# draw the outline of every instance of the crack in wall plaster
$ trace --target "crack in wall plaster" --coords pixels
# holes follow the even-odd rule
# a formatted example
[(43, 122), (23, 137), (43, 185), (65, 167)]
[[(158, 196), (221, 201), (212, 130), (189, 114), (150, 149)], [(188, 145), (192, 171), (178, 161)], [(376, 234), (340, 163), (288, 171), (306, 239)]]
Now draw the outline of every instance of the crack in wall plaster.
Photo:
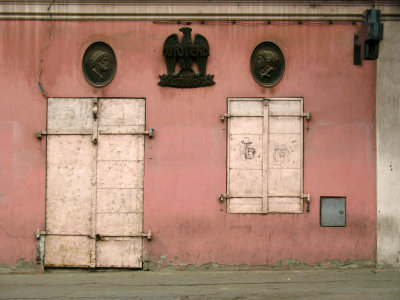
[(51, 8), (52, 7), (56, 0), (53, 0), (47, 9), (49, 12)]
[[(50, 46), (52, 39), (53, 32), (54, 30), (54, 26), (52, 18), (52, 14), (50, 14), (50, 29), (48, 35), (48, 42), (45, 48), (43, 49), (40, 60), (40, 68), (38, 76), (38, 86), (44, 98), (47, 98), (47, 95), (44, 87), (41, 81), (41, 77), (43, 72), (43, 67), (44, 63), (45, 55)], [(53, 4), (54, 4), (55, 0), (53, 0), (48, 9), (49, 10)]]

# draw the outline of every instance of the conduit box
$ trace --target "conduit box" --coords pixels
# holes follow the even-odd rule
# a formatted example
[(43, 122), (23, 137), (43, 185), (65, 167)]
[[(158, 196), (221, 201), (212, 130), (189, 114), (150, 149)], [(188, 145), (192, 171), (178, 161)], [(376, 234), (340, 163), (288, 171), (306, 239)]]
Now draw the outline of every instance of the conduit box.
[(320, 198), (320, 225), (323, 227), (346, 227), (346, 197), (326, 197), (324, 196)]

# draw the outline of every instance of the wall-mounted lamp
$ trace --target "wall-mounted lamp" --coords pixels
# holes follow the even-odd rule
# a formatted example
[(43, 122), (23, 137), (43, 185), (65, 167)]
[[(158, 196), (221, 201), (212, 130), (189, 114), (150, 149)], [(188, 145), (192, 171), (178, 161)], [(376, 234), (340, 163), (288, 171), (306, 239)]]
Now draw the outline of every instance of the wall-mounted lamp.
[(374, 60), (378, 58), (379, 50), (379, 43), (383, 38), (383, 25), (380, 21), (380, 10), (370, 9), (372, 10), (366, 10), (363, 15), (363, 22), (360, 30), (358, 34), (354, 36), (354, 65), (361, 65), (362, 59), (367, 60)]

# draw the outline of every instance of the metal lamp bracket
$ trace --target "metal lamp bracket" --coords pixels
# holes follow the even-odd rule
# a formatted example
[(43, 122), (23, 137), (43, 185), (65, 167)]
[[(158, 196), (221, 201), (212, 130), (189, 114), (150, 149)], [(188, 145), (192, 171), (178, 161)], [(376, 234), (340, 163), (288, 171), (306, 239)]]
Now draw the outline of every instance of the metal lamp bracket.
[(354, 56), (353, 61), (354, 65), (361, 65), (363, 60), (377, 60), (379, 53), (379, 43), (383, 38), (383, 25), (380, 21), (380, 17), (381, 13), (380, 10), (371, 9), (364, 11), (363, 18), (363, 22), (359, 33), (354, 36)]

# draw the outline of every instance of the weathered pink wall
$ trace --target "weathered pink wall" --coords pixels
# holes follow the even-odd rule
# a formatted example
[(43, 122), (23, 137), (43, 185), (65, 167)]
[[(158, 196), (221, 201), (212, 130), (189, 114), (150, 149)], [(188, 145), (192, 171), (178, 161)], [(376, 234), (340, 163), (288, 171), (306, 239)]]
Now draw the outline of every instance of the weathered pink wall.
[(0, 25), (1, 38), (0, 47), (1, 66), (0, 89), (0, 212), (0, 264), (15, 265), (18, 260), (22, 259), (28, 262), (35, 260), (37, 244), (33, 235), (35, 230), (44, 227), (45, 144), (38, 142), (35, 136), (35, 130), (46, 127), (46, 102), (38, 89), (38, 79), (40, 75), (41, 63), (47, 44), (47, 36), (51, 23), (14, 21), (2, 21)]
[[(362, 66), (353, 66), (353, 36), (359, 28), (347, 22), (333, 25), (283, 23), (279, 24), (211, 22), (203, 25), (192, 23), (192, 34), (200, 33), (208, 39), (211, 50), (206, 72), (215, 75), (216, 86), (192, 89), (167, 88), (158, 86), (158, 75), (167, 73), (161, 50), (166, 37), (183, 26), (175, 23), (123, 22), (1, 21), (0, 25), (2, 38), (0, 54), (2, 58), (1, 98), (0, 240), (0, 263), (12, 265), (19, 259), (31, 260), (35, 258), (37, 244), (32, 233), (38, 228), (44, 229), (45, 141), (37, 141), (33, 133), (46, 125), (46, 101), (38, 86), (39, 79), (48, 97), (145, 97), (147, 101), (147, 125), (155, 128), (155, 138), (146, 141), (144, 231), (151, 229), (154, 235), (152, 242), (144, 241), (147, 257), (156, 262), (160, 256), (166, 256), (165, 262), (199, 265), (210, 262), (225, 264), (270, 265), (286, 259), (298, 259), (308, 264), (329, 259), (376, 259), (375, 89), (376, 63), (364, 61)], [(305, 124), (304, 143), (304, 191), (311, 194), (311, 211), (303, 214), (235, 215), (226, 213), (226, 205), (218, 202), (218, 195), (226, 191), (226, 124), (220, 121), (220, 114), (226, 112), (227, 97), (292, 97), (304, 97), (305, 111), (311, 112), (312, 120)], [(284, 51), (286, 68), (282, 81), (274, 88), (263, 88), (254, 81), (250, 73), (249, 60), (255, 45), (267, 40), (275, 42)], [(84, 51), (91, 43), (100, 40), (106, 42), (114, 49), (118, 64), (116, 76), (108, 86), (100, 89), (90, 86), (82, 76), (81, 61)], [(319, 224), (319, 196), (347, 196), (347, 226), (343, 228), (321, 228)]]

